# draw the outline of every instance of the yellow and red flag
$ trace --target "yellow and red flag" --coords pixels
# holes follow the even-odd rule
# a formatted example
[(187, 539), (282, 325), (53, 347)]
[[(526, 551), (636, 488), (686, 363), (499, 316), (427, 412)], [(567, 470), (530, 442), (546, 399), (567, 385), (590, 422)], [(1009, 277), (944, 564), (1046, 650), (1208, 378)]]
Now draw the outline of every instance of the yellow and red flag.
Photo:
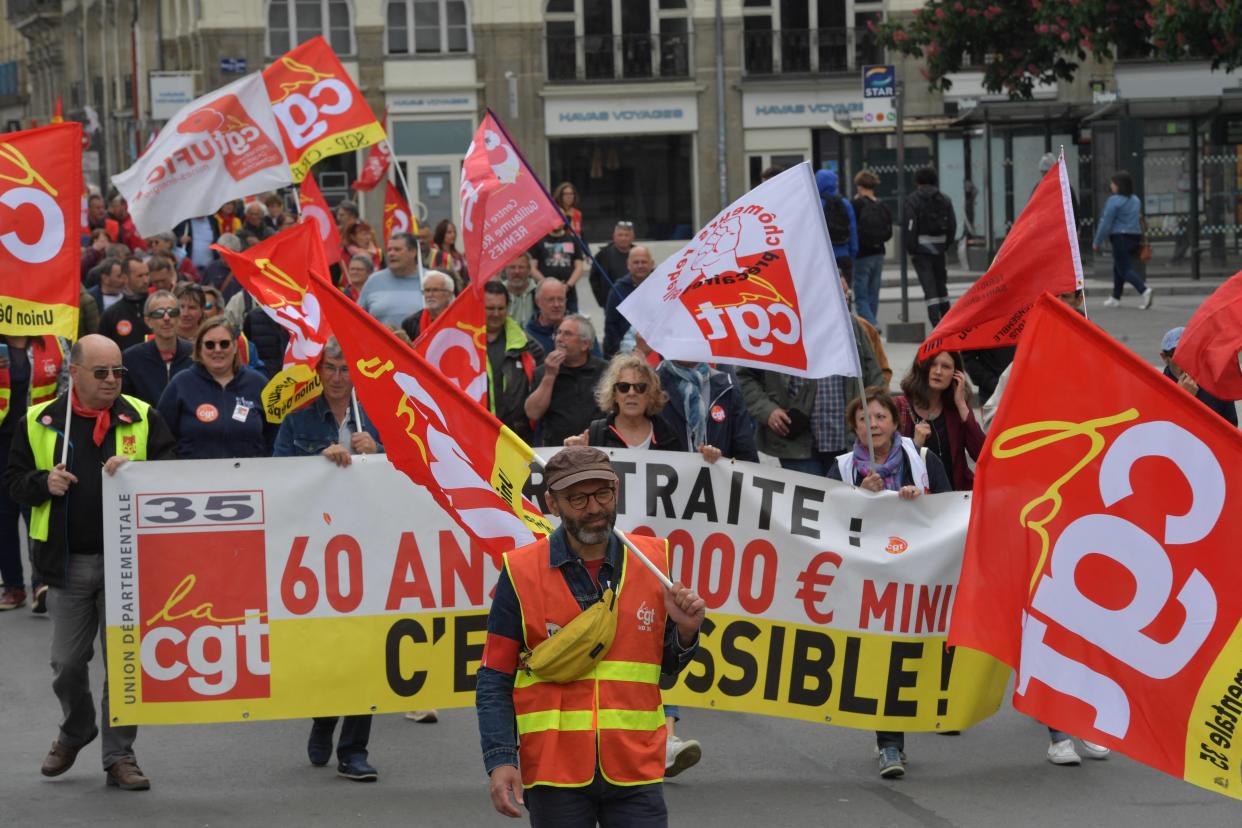
[[(352, 186), (356, 190), (369, 192), (386, 179), (392, 158), (391, 152), (387, 139), (377, 142), (370, 147), (361, 173)], [(387, 109), (382, 122), (387, 124)]]
[(224, 259), (243, 286), (262, 306), (265, 313), (289, 333), (289, 342), (281, 369), (263, 390), (263, 404), (268, 422), (281, 422), (287, 414), (317, 397), (323, 391), (317, 370), (324, 346), (331, 332), (323, 317), (317, 295), (309, 290), (309, 273), (316, 272), (326, 276), (328, 269), (317, 232), (312, 223), (304, 222), (277, 234), (237, 254), (217, 245), (211, 246)]
[(300, 182), (314, 164), (326, 157), (367, 147), (386, 138), (383, 127), (325, 39), (318, 35), (288, 52), (264, 70), (263, 75), (272, 107), (279, 125), (294, 182)]
[[(1237, 727), (1242, 717), (1242, 569), (1237, 564), (1237, 539), (1242, 531), (1242, 435), (1224, 420), (1067, 306), (1045, 295), (1029, 314), (1007, 387), (978, 465), (965, 553), (948, 642), (988, 653), (1018, 670), (1013, 707), (1052, 726), (1119, 751), (1136, 760), (1223, 795), (1242, 798), (1236, 770), (1242, 763), (1242, 743)], [(1065, 370), (1068, 365), (1092, 366), (1090, 370)]]
[(411, 233), (417, 236), (419, 231), (417, 223), (405, 199), (392, 183), (388, 183), (385, 196), (383, 222), (383, 240), (385, 247), (393, 234), (400, 232)]
[(502, 553), (529, 543), (553, 530), (535, 505), (521, 495), (530, 471), (533, 450), (421, 357), (318, 274), (312, 273), (312, 286), (346, 356), (357, 395), (381, 436), (389, 461), (418, 485), (424, 486), (442, 508), (475, 540), (496, 559)]
[(333, 214), (315, 180), (314, 176), (307, 176), (298, 187), (301, 222), (311, 222), (316, 227), (317, 235), (321, 240), (325, 260), (331, 265), (342, 258), (342, 243)]
[(71, 339), (77, 338), (80, 288), (79, 277), (79, 225), (83, 182), (81, 158), (82, 124), (72, 122), (0, 135), (0, 335), (56, 335)]
[(488, 376), (486, 322), (486, 314), (482, 300), (475, 291), (466, 290), (453, 301), (436, 320), (420, 328), (421, 332), (413, 344), (414, 350), (426, 359), (428, 363), (451, 381), (473, 400), (486, 408), (488, 396)]

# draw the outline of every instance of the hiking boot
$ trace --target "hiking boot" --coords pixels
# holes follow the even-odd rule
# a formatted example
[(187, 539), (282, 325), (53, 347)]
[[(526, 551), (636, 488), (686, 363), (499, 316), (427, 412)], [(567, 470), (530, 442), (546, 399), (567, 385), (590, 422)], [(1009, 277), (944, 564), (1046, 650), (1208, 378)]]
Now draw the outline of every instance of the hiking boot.
[(903, 777), (905, 772), (904, 756), (898, 748), (890, 746), (879, 750), (879, 763), (880, 777), (888, 779), (893, 779)]
[(25, 605), (27, 596), (25, 590), (20, 588), (5, 587), (0, 593), (0, 611), (13, 610)]
[(137, 765), (135, 759), (131, 757), (124, 757), (106, 769), (106, 779), (107, 785), (129, 791), (146, 790), (150, 789), (150, 780), (145, 776)]
[(1058, 765), (1080, 765), (1081, 757), (1077, 752), (1072, 739), (1065, 739), (1050, 744), (1047, 751), (1047, 758), (1049, 762)]
[(72, 767), (80, 750), (94, 740), (98, 734), (98, 729), (94, 734), (81, 745), (74, 747), (67, 747), (62, 744), (58, 740), (54, 741), (48, 754), (41, 765), (41, 772), (43, 776), (52, 777), (61, 775)]
[(45, 614), (47, 611), (47, 599), (48, 587), (45, 585), (41, 585), (34, 590), (32, 601), (32, 612), (36, 614)]
[(666, 744), (666, 764), (665, 777), (670, 778), (678, 775), (698, 763), (701, 759), (702, 754), (701, 745), (696, 739), (685, 740), (675, 736), (668, 738)]

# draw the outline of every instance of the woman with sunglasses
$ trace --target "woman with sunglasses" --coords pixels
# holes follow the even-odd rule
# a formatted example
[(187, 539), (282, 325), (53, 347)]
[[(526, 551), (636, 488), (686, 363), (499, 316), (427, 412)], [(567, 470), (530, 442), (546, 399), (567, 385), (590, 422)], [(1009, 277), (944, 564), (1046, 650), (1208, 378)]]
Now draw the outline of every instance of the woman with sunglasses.
[(266, 375), (242, 364), (238, 349), (238, 333), (226, 319), (216, 315), (201, 324), (194, 340), (193, 367), (173, 377), (160, 399), (158, 408), (178, 441), (177, 456), (182, 459), (210, 459), (269, 456), (277, 429), (267, 422), (262, 406), (262, 392), (267, 382)]

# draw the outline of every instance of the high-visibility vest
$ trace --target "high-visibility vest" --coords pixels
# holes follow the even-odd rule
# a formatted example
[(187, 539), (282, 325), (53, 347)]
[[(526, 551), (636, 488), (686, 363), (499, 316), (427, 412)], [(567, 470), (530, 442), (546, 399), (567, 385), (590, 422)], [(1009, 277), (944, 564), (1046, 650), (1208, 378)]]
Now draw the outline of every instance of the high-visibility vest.
[[(592, 783), (598, 766), (605, 779), (616, 785), (651, 784), (663, 780), (665, 765), (666, 727), (659, 685), (666, 620), (663, 586), (641, 561), (631, 560), (633, 553), (624, 549), (616, 584), (618, 624), (615, 639), (606, 656), (583, 678), (563, 684), (543, 680), (523, 669), (516, 673), (513, 693), (523, 787), (541, 785), (577, 787)], [(506, 568), (517, 595), (522, 617), (524, 645), (531, 650), (582, 612), (559, 568), (549, 566), (549, 544), (546, 538), (504, 555)], [(651, 560), (667, 571), (667, 543), (662, 539), (634, 536), (629, 539)]]
[[(64, 357), (59, 341), (56, 336), (46, 335), (40, 337), (42, 347), (30, 347), (28, 351), (31, 370), (29, 394), (31, 405), (49, 401), (56, 396), (58, 379), (63, 369)], [(0, 368), (0, 424), (7, 417), (11, 403), (11, 377), (9, 367)]]
[[(53, 402), (48, 401), (32, 407), (27, 411), (26, 420), (27, 435), (37, 470), (51, 470), (58, 461), (56, 445), (63, 423), (44, 424), (40, 422), (40, 413)], [(136, 422), (130, 423), (115, 419), (115, 454), (133, 460), (145, 460), (149, 430), (148, 419), (149, 404), (128, 395), (121, 395), (137, 412), (141, 419)], [(29, 535), (32, 540), (47, 541), (52, 500), (49, 499), (31, 509)], [(66, 405), (70, 405), (72, 401), (66, 400)]]

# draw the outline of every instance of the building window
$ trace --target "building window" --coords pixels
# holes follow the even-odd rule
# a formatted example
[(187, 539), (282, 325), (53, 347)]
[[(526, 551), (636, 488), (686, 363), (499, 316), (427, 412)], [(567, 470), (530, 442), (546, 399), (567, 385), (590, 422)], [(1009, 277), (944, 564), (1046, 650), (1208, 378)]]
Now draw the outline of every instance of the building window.
[(883, 51), (866, 24), (882, 20), (881, 5), (873, 0), (743, 0), (743, 46), (744, 72), (749, 75), (812, 74), (853, 71), (864, 65), (883, 62)]
[(269, 0), (268, 13), (268, 55), (278, 56), (317, 36), (323, 35), (337, 55), (355, 55), (352, 6), (348, 0)]
[(469, 10), (466, 0), (388, 0), (386, 22), (386, 48), (388, 54), (466, 54), (472, 52), (472, 37), (469, 20)]
[(688, 0), (548, 0), (545, 9), (545, 28), (547, 72), (549, 81), (598, 81), (685, 78), (690, 77), (691, 31)]

